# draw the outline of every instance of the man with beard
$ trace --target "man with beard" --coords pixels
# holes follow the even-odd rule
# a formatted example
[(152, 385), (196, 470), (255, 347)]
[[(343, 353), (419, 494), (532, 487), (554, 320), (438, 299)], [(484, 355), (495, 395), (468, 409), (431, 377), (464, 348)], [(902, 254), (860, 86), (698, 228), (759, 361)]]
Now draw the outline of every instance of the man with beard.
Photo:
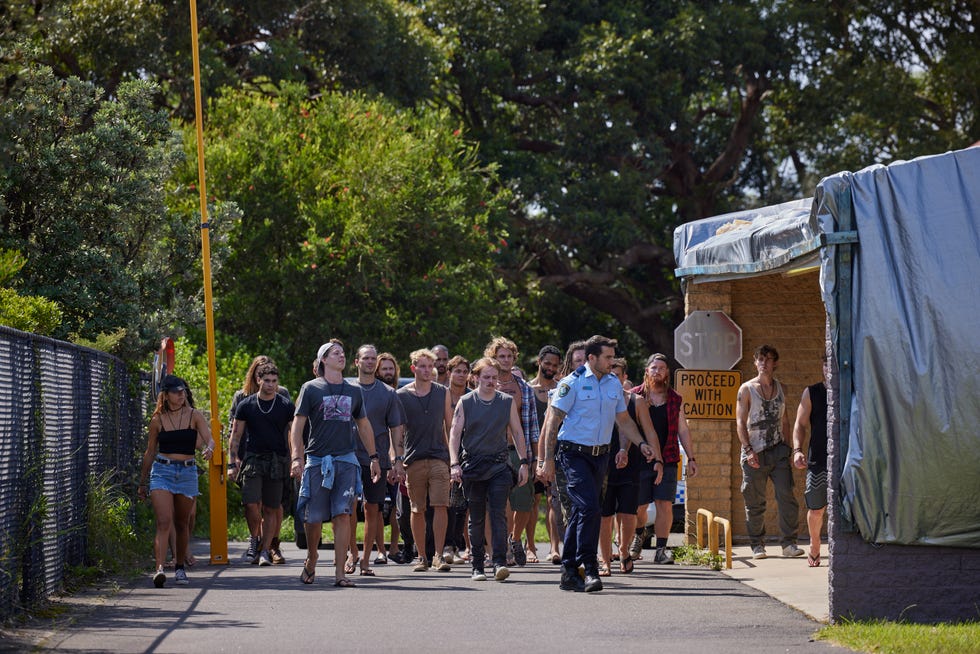
[(449, 355), (449, 350), (445, 345), (437, 344), (430, 349), (437, 356), (434, 363), (436, 376), (434, 381), (444, 386), (448, 387), (450, 383), (450, 368), (448, 367)]
[[(691, 478), (697, 475), (697, 466), (681, 396), (670, 387), (670, 372), (665, 354), (655, 353), (648, 358), (642, 385), (635, 387), (632, 391), (646, 400), (651, 420), (658, 437), (664, 462), (663, 477), (659, 483), (653, 483), (652, 497), (656, 510), (654, 529), (656, 539), (654, 564), (673, 564), (673, 553), (666, 548), (673, 517), (673, 504), (676, 497), (678, 465), (681, 460), (679, 444), (683, 447), (688, 459), (687, 476)], [(644, 506), (637, 525), (636, 534), (630, 547), (630, 554), (637, 559), (644, 539), (642, 525), (646, 520), (646, 507)]]
[(388, 352), (378, 353), (377, 369), (375, 374), (377, 378), (393, 389), (397, 390), (400, 372), (400, 368), (394, 355)]
[[(399, 478), (393, 467), (389, 472), (387, 480), (387, 496), (390, 500), (390, 511), (388, 520), (391, 529), (388, 554), (385, 558), (380, 556), (375, 560), (375, 564), (384, 564), (389, 560), (399, 564), (411, 562), (414, 541), (411, 535), (409, 501), (403, 478)], [(376, 377), (392, 389), (397, 390), (400, 377), (400, 367), (394, 355), (389, 352), (378, 353)], [(405, 550), (401, 551), (398, 544), (400, 535), (404, 537)]]
[[(560, 522), (558, 517), (560, 509), (557, 500), (557, 492), (551, 484), (545, 484), (539, 480), (534, 480), (534, 501), (530, 520), (526, 531), (527, 541), (527, 557), (529, 562), (537, 562), (536, 547), (534, 540), (534, 530), (537, 524), (541, 495), (546, 494), (546, 527), (548, 532), (551, 548), (548, 558), (552, 563), (560, 563)], [(560, 350), (552, 345), (545, 345), (540, 350), (537, 356), (538, 373), (529, 383), (535, 395), (535, 404), (539, 425), (543, 423), (545, 414), (549, 401), (549, 394), (557, 385), (556, 377), (562, 358)]]

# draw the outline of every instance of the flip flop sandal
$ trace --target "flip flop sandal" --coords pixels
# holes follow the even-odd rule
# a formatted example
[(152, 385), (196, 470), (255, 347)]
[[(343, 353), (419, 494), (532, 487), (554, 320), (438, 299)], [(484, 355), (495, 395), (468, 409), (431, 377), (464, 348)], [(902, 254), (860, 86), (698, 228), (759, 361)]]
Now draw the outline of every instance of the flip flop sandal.
[(348, 579), (346, 578), (336, 579), (333, 585), (340, 588), (355, 588), (356, 584)]
[(539, 563), (539, 561), (534, 550), (528, 550), (526, 554), (527, 559), (527, 563)]
[(360, 576), (368, 576), (372, 577), (376, 576), (374, 570), (370, 569), (361, 569), (360, 572)]
[(634, 564), (632, 558), (627, 558), (621, 562), (620, 567), (621, 572), (625, 574), (633, 573), (634, 569)]
[(344, 566), (344, 570), (346, 574), (352, 574), (355, 572), (357, 564), (356, 561), (347, 560)]
[(309, 572), (304, 564), (303, 569), (301, 573), (301, 582), (304, 584), (309, 585), (314, 583), (315, 576), (315, 572)]
[(551, 563), (557, 565), (561, 563), (561, 558), (560, 554), (554, 553), (553, 553), (548, 556), (551, 562)]
[(808, 566), (812, 568), (819, 567), (821, 563), (819, 554), (814, 557), (808, 554), (807, 558), (808, 562)]
[(611, 576), (611, 572), (610, 567), (606, 564), (601, 564), (599, 568), (598, 576), (603, 577), (607, 577)]

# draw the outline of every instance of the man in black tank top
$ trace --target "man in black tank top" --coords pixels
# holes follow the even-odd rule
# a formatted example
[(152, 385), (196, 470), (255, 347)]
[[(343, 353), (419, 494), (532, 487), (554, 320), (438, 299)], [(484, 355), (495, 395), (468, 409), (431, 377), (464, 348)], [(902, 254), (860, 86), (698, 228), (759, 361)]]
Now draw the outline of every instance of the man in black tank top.
[[(809, 567), (818, 567), (820, 563), (821, 532), (827, 501), (827, 395), (826, 381), (806, 387), (802, 395), (797, 414), (793, 432), (793, 464), (797, 469), (807, 469), (806, 486), (804, 497), (807, 507), (807, 522), (810, 541), (808, 556)], [(829, 357), (823, 356), (824, 381), (828, 378), (830, 371)], [(810, 435), (807, 453), (804, 454), (803, 447), (808, 427)]]
[(520, 418), (513, 399), (496, 389), (499, 371), (496, 363), (487, 356), (477, 361), (472, 370), (478, 381), (478, 390), (466, 394), (457, 402), (452, 421), (450, 442), (451, 480), (462, 483), (470, 508), (469, 531), (471, 546), (472, 578), (475, 582), (487, 580), (484, 569), (485, 537), (485, 518), (489, 512), (494, 566), (493, 575), (496, 580), (503, 581), (510, 575), (507, 565), (507, 530), (506, 505), (513, 481), (508, 454), (508, 426), (515, 436), (511, 440), (519, 458), (518, 485), (526, 483), (528, 475), (527, 450)]

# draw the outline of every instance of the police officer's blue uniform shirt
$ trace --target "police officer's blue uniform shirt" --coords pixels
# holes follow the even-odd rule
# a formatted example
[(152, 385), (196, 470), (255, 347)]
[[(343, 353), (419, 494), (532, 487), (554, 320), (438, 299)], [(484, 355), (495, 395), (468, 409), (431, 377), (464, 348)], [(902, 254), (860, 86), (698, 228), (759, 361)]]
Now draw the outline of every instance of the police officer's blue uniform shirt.
[(554, 392), (552, 405), (566, 414), (557, 437), (559, 441), (567, 441), (587, 446), (608, 445), (617, 413), (627, 411), (622, 385), (616, 375), (606, 374), (599, 380), (587, 364), (561, 380)]

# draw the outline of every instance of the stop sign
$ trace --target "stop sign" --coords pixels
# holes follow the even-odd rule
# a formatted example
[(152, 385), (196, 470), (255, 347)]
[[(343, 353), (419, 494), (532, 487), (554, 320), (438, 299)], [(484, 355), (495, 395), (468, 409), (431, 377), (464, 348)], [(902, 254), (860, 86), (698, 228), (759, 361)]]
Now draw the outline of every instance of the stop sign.
[(733, 368), (742, 357), (742, 332), (740, 327), (722, 311), (694, 311), (675, 329), (674, 357), (681, 365), (689, 369), (714, 370), (727, 370)]

